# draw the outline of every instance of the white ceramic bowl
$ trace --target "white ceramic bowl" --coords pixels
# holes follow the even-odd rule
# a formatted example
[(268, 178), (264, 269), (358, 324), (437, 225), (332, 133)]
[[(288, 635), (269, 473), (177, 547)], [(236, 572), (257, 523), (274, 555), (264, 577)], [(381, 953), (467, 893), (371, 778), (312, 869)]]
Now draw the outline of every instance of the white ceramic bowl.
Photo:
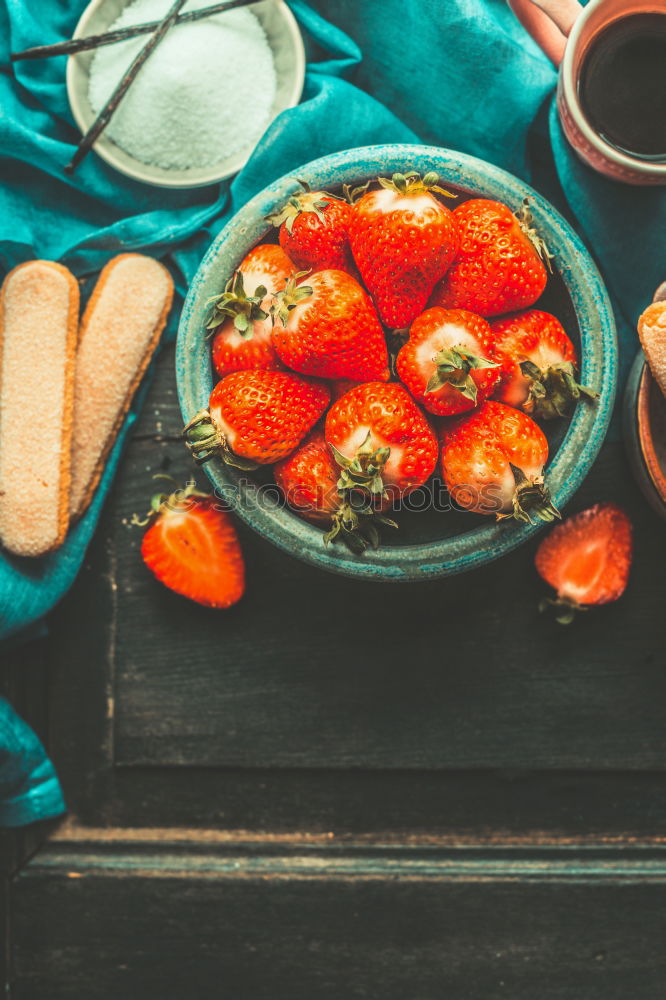
[[(300, 99), (304, 82), (305, 56), (302, 38), (296, 21), (284, 0), (264, 0), (249, 7), (263, 27), (273, 54), (277, 79), (276, 97), (271, 112), (271, 121), (281, 112), (296, 105)], [(212, 166), (182, 170), (170, 170), (143, 163), (126, 152), (103, 133), (93, 147), (94, 151), (114, 168), (138, 181), (162, 187), (181, 188), (198, 187), (216, 183), (239, 172), (251, 154), (255, 144)], [(88, 98), (89, 70), (94, 51), (86, 51), (70, 56), (67, 62), (66, 80), (69, 103), (74, 119), (84, 134), (92, 124), (95, 116)], [(131, 0), (92, 0), (83, 13), (74, 32), (74, 39), (106, 31)]]

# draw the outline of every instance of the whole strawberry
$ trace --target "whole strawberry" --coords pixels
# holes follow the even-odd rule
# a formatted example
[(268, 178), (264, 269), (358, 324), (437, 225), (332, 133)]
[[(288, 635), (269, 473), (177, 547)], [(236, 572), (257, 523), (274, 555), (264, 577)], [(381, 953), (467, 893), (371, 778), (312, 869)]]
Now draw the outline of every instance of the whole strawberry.
[(550, 259), (543, 243), (532, 228), (526, 208), (520, 221), (504, 203), (483, 199), (472, 199), (458, 206), (453, 213), (460, 235), (460, 251), (455, 262), (433, 292), (429, 305), (447, 308), (463, 308), (487, 317), (525, 308), (531, 305), (539, 298), (547, 283), (547, 272), (539, 253)]
[(577, 358), (574, 346), (556, 317), (549, 313), (538, 310), (528, 310), (500, 318), (491, 323), (495, 349), (503, 361), (502, 378), (494, 393), (495, 398), (515, 407), (519, 407), (539, 418), (548, 419), (564, 416), (580, 398), (595, 399), (599, 394), (575, 381)]
[(389, 379), (388, 354), (382, 327), (369, 297), (354, 278), (341, 270), (324, 270), (299, 279), (290, 279), (284, 291), (277, 296), (272, 340), (275, 351), (284, 364), (299, 373), (329, 378), (347, 378), (357, 381)]
[(150, 524), (142, 538), (141, 555), (147, 567), (162, 584), (179, 594), (207, 607), (226, 608), (236, 603), (243, 596), (245, 585), (245, 570), (243, 557), (235, 527), (229, 514), (222, 509), (214, 497), (200, 493), (190, 483), (186, 489), (177, 491), (171, 495), (159, 494), (152, 498)]
[(183, 432), (188, 446), (197, 462), (202, 463), (217, 454), (228, 464), (244, 469), (252, 469), (258, 465), (271, 464), (287, 456), (299, 444), (327, 407), (330, 397), (329, 389), (322, 383), (300, 377), (290, 372), (244, 371), (230, 374), (220, 381), (211, 393), (208, 410), (201, 411), (187, 424)]
[(361, 553), (370, 545), (377, 547), (379, 540), (378, 524), (396, 525), (378, 513), (378, 506), (361, 490), (339, 490), (340, 467), (335, 461), (322, 431), (315, 429), (293, 453), (274, 467), (275, 479), (290, 507), (306, 519), (329, 527), (323, 538), (326, 545), (338, 537), (355, 553)]
[(438, 452), (437, 439), (425, 416), (405, 389), (397, 383), (369, 382), (353, 388), (331, 406), (325, 421), (325, 438), (342, 470), (338, 484), (341, 489), (363, 488), (371, 497), (388, 499), (394, 502), (426, 482), (436, 467)]
[(464, 310), (449, 310), (434, 308), (425, 311), (412, 324), (409, 339), (397, 354), (397, 374), (417, 401), (433, 414), (449, 416), (470, 410), (490, 395), (500, 376), (500, 368), (494, 357), (490, 326), (483, 318)]
[(484, 514), (495, 514), (499, 520), (511, 516), (519, 520), (533, 523), (533, 517), (549, 522), (560, 516), (553, 504), (543, 478), (543, 470), (548, 457), (548, 445), (545, 436), (537, 424), (524, 412), (494, 401), (486, 401), (474, 412), (450, 422), (442, 430), (441, 469), (447, 488), (453, 500), (465, 509)]
[(282, 210), (269, 220), (279, 228), (279, 239), (280, 245), (299, 269), (317, 270), (324, 269), (342, 270), (354, 273), (355, 267), (349, 243), (349, 226), (352, 215), (352, 208), (348, 201), (323, 191), (311, 191), (307, 188), (303, 192), (292, 196)]
[(289, 276), (297, 269), (280, 247), (270, 244), (262, 244), (250, 251), (228, 283), (223, 294), (215, 300), (207, 327), (215, 332), (212, 347), (212, 358), (215, 371), (221, 377), (233, 371), (252, 369), (280, 370), (282, 366), (272, 346), (269, 310), (274, 294), (283, 289)]
[(577, 611), (618, 600), (626, 588), (632, 559), (632, 525), (626, 514), (621, 508), (609, 503), (601, 503), (581, 512), (556, 525), (540, 543), (535, 558), (536, 569), (542, 578), (556, 590), (557, 598), (541, 601), (541, 610), (554, 605), (557, 619), (561, 624), (571, 623)]
[(422, 312), (435, 285), (447, 271), (457, 253), (459, 241), (454, 215), (433, 195), (435, 191), (448, 195), (438, 184), (438, 176), (434, 173), (427, 173), (422, 179), (415, 171), (405, 174), (395, 173), (391, 179), (379, 178), (380, 189), (366, 192), (355, 204), (350, 229), (351, 248), (362, 278), (373, 298), (382, 321), (388, 328), (405, 328)]

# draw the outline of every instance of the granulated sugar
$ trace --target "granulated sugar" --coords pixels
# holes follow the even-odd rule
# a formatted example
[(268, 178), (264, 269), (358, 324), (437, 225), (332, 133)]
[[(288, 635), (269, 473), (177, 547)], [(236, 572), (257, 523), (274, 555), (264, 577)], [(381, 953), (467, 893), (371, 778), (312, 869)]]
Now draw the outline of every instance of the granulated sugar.
[[(111, 119), (105, 133), (121, 148), (141, 162), (175, 170), (211, 166), (254, 145), (267, 126), (276, 91), (276, 75), (271, 51), (261, 24), (250, 10), (238, 9), (172, 28), (143, 66)], [(147, 35), (97, 49), (90, 66), (89, 99), (95, 114), (101, 110), (139, 50), (146, 44)], [(134, 0), (113, 23), (112, 29), (163, 18), (173, 0)], [(209, 5), (212, 0), (190, 0), (181, 12)]]

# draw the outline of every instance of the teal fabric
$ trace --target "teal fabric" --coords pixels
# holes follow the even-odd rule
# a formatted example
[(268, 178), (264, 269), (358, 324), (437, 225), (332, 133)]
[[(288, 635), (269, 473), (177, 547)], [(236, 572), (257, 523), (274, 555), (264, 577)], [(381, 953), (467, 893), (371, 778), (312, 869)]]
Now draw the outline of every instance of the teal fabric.
[[(663, 188), (637, 189), (604, 180), (578, 161), (567, 146), (552, 107), (556, 71), (519, 26), (504, 0), (362, 0), (292, 0), (291, 6), (303, 30), (308, 51), (307, 77), (301, 106), (281, 115), (270, 127), (243, 171), (231, 183), (190, 191), (153, 190), (123, 177), (91, 154), (72, 179), (62, 174), (79, 136), (69, 113), (64, 83), (65, 58), (17, 64), (13, 75), (6, 65), (9, 51), (69, 37), (84, 6), (83, 0), (0, 0), (0, 151), (0, 267), (4, 270), (35, 255), (61, 260), (79, 275), (92, 274), (120, 249), (143, 249), (166, 259), (182, 295), (209, 242), (240, 205), (273, 179), (320, 155), (356, 145), (423, 140), (489, 159), (526, 180), (550, 198), (578, 229), (598, 261), (611, 290), (620, 332), (623, 375), (636, 351), (635, 318), (665, 275), (666, 194)], [(36, 623), (66, 592), (79, 568), (116, 469), (122, 447), (140, 404), (136, 403), (111, 458), (92, 507), (57, 554), (31, 562), (0, 556), (0, 638)], [(166, 335), (174, 336), (175, 317)]]
[(23, 720), (19, 718), (6, 700), (0, 697), (0, 827), (15, 827), (62, 814), (66, 809), (58, 779), (39, 739)]

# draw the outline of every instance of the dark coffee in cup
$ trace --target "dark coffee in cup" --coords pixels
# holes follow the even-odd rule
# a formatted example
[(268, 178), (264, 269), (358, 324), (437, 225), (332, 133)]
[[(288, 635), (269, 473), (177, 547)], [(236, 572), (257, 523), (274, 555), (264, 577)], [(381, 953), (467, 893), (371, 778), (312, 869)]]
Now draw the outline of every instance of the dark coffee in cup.
[(638, 13), (615, 20), (602, 30), (585, 53), (579, 75), (578, 94), (582, 110), (590, 125), (603, 140), (622, 152), (646, 161), (666, 162), (666, 13)]

